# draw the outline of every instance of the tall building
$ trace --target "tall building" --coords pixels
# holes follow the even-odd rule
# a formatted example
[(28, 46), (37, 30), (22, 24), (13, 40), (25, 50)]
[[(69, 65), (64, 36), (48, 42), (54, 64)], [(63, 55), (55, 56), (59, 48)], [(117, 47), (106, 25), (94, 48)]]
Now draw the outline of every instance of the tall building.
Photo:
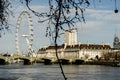
[(113, 47), (115, 49), (120, 49), (120, 42), (118, 36), (115, 34), (114, 38)]
[(75, 29), (70, 29), (65, 31), (65, 42), (64, 43), (68, 45), (73, 45), (77, 44), (77, 29), (73, 28)]

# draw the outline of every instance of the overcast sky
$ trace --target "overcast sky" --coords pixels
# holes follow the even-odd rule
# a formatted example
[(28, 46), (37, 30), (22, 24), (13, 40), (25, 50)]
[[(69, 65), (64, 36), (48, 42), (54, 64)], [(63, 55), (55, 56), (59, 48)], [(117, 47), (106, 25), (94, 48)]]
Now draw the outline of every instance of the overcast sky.
[[(120, 36), (120, 12), (116, 14), (114, 12), (115, 7), (114, 4), (114, 0), (101, 0), (101, 1), (103, 2), (99, 2), (100, 0), (95, 0), (97, 2), (91, 2), (91, 6), (87, 9), (86, 10), (84, 15), (86, 22), (87, 23), (81, 23), (81, 22), (74, 24), (77, 26), (75, 26), (78, 30), (78, 42), (83, 43), (99, 44), (104, 43), (109, 43), (113, 48), (113, 43), (114, 35), (116, 32), (119, 38)], [(45, 37), (45, 33), (47, 24), (45, 23), (38, 23), (38, 21), (39, 19), (35, 16), (27, 9), (25, 5), (20, 3), (19, 0), (14, 0), (13, 4), (12, 4), (13, 6), (11, 10), (13, 11), (14, 15), (14, 17), (10, 17), (9, 23), (13, 25), (11, 26), (9, 31), (5, 31), (5, 35), (2, 36), (2, 38), (0, 38), (0, 53), (4, 53), (8, 52), (11, 53), (15, 53), (15, 31), (17, 20), (19, 16), (22, 11), (28, 11), (30, 14), (32, 18), (33, 22), (34, 31), (34, 35), (33, 50), (34, 48), (36, 52), (40, 47), (50, 45), (51, 43), (49, 39)], [(46, 11), (48, 8), (48, 0), (33, 0), (30, 5), (32, 6), (30, 7), (39, 12), (44, 11)], [(26, 32), (29, 30), (28, 25), (27, 18), (23, 17), (21, 22), (20, 29), (20, 30), (19, 34), (23, 33), (24, 34), (30, 34)], [(23, 40), (20, 41), (20, 46), (24, 46), (25, 47), (21, 48), (21, 53), (22, 51), (24, 52), (26, 48), (26, 41), (21, 37)], [(64, 39), (62, 38), (61, 39), (60, 37), (59, 42), (61, 45), (64, 41)], [(117, 5), (120, 4), (120, 0), (119, 2), (118, 0)], [(118, 11), (120, 8), (120, 6), (118, 6)], [(94, 0), (91, 0), (89, 1), (94, 1)]]

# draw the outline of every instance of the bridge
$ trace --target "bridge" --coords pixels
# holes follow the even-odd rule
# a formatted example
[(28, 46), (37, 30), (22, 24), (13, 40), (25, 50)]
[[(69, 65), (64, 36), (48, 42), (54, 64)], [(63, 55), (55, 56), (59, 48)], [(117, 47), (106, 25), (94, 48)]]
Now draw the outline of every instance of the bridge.
[[(47, 58), (49, 57), (41, 58), (34, 57), (31, 55), (32, 56), (23, 55), (15, 54), (12, 56), (2, 56), (1, 54), (0, 59), (0, 65), (2, 65), (14, 63), (21, 63), (21, 62), (25, 65), (30, 65), (38, 61), (42, 60), (44, 64), (51, 64), (58, 63), (58, 59), (54, 57), (49, 58), (51, 57)], [(59, 61), (63, 64), (81, 64), (85, 61), (84, 60), (76, 58), (71, 59), (73, 58), (60, 58)]]
[(3, 65), (8, 64), (11, 58), (10, 57), (0, 56), (0, 65)]
[[(60, 58), (59, 60), (61, 64), (81, 64), (85, 61), (84, 60), (77, 58), (72, 59), (68, 58)], [(56, 58), (42, 58), (43, 61), (44, 59), (44, 64), (51, 64), (58, 63), (58, 59)]]
[(23, 60), (23, 64), (25, 65), (29, 65), (35, 63), (36, 59), (36, 57), (23, 56), (20, 56), (19, 59), (22, 60)]
[[(12, 63), (12, 61), (16, 60), (17, 62), (18, 59), (23, 62), (24, 65), (28, 65), (32, 64), (36, 61), (36, 57), (26, 56), (15, 55), (11, 56), (0, 56), (0, 65), (3, 65)], [(19, 64), (19, 61), (18, 62)]]

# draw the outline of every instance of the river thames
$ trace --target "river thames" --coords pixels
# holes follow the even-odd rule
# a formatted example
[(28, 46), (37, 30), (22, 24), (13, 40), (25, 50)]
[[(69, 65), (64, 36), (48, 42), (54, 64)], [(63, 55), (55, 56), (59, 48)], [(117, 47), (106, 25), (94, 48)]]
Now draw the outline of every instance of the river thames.
[[(0, 80), (64, 80), (59, 67), (57, 64), (53, 65), (36, 64), (30, 65), (14, 64), (11, 64), (7, 65), (0, 65)], [(67, 78), (67, 80), (120, 80), (120, 68), (118, 67), (103, 66), (97, 65), (63, 65), (63, 67), (65, 74)]]

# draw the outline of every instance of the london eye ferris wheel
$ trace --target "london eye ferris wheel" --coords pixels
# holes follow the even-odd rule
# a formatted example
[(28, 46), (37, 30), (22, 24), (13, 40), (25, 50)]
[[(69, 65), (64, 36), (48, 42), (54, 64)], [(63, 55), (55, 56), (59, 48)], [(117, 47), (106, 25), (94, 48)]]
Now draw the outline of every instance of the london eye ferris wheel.
[[(26, 40), (27, 49), (26, 49), (28, 54), (32, 54), (33, 49), (32, 49), (32, 45), (33, 45), (33, 36), (34, 34), (33, 34), (33, 31), (34, 29), (33, 29), (33, 23), (32, 23), (32, 19), (30, 15), (27, 11), (24, 11), (19, 16), (17, 21), (17, 24), (16, 24), (16, 31), (15, 31), (16, 52), (17, 54), (21, 54), (20, 46), (21, 44), (25, 44), (24, 42), (21, 42), (20, 38), (24, 38), (24, 40)], [(24, 30), (26, 33), (24, 33), (22, 31), (20, 31), (20, 28), (23, 27), (23, 26), (20, 25), (21, 25), (23, 20), (22, 20), (23, 18), (27, 19), (27, 21), (28, 23), (27, 23), (28, 24), (28, 27), (27, 28), (28, 28), (28, 30), (26, 30), (26, 28), (25, 28), (26, 26), (24, 26)], [(26, 22), (24, 22), (26, 24)], [(20, 26), (21, 26), (21, 27)]]

